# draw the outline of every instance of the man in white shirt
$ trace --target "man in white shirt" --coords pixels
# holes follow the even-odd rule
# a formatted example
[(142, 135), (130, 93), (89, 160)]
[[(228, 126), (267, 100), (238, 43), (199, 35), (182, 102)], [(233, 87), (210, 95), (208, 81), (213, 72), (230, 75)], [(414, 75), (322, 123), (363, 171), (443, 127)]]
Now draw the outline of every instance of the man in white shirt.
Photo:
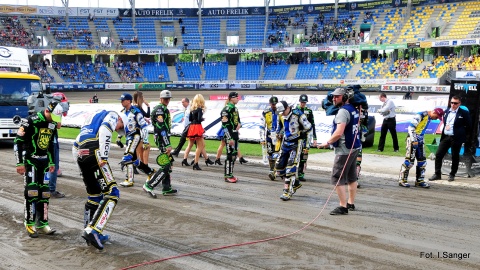
[(388, 131), (390, 131), (392, 137), (394, 152), (398, 152), (399, 150), (398, 140), (396, 130), (396, 119), (395, 106), (394, 102), (390, 99), (388, 99), (386, 93), (381, 93), (379, 98), (383, 103), (382, 107), (378, 111), (384, 118), (381, 129), (381, 133), (378, 147), (377, 152), (383, 152), (384, 149), (386, 136)]
[(178, 145), (172, 153), (172, 156), (178, 157), (179, 153), (183, 147), (186, 141), (186, 138), (188, 131), (190, 123), (189, 117), (190, 111), (189, 103), (189, 99), (185, 97), (181, 101), (184, 108), (184, 114), (183, 119), (184, 129), (181, 135), (181, 137)]

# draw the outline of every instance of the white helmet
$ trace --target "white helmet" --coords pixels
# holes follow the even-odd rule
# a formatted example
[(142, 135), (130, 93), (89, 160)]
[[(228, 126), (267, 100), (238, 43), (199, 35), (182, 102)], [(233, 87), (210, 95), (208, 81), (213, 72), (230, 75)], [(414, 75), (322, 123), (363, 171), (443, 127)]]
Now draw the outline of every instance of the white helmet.
[(161, 98), (172, 98), (171, 91), (167, 90), (163, 90), (162, 92), (161, 90), (160, 97)]

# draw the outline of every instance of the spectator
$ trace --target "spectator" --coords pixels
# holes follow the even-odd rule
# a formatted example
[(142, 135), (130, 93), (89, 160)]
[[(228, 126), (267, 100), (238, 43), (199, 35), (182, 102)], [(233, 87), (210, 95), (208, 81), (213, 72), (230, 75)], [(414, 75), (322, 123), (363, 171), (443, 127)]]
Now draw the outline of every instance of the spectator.
[(181, 29), (181, 33), (184, 34), (185, 34), (185, 26), (182, 26)]
[(164, 80), (164, 74), (160, 74), (158, 77), (159, 80), (162, 81)]
[(175, 48), (177, 46), (177, 42), (178, 40), (176, 36), (174, 36), (173, 43)]

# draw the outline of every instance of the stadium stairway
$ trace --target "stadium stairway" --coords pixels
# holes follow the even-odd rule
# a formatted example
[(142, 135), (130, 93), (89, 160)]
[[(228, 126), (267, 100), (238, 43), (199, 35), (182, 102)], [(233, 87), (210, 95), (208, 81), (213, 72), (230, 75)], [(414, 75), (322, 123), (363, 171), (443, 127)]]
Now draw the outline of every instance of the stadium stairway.
[(237, 66), (238, 65), (229, 65), (228, 68), (228, 80), (236, 80)]
[[(443, 30), (441, 34), (441, 35), (443, 38), (447, 38), (452, 29), (454, 28), (456, 23), (460, 17), (465, 8), (465, 6), (462, 6), (458, 5), (456, 10), (453, 14), (453, 16), (451, 16), (449, 22), (447, 19), (447, 24), (445, 28)], [(454, 38), (453, 36), (452, 39)]]
[[(181, 32), (181, 26), (178, 22), (178, 20), (174, 20), (174, 24), (173, 22), (174, 27), (174, 31), (175, 35), (177, 38), (177, 47), (181, 46), (182, 48), (184, 45), (183, 38)], [(177, 76), (176, 73), (175, 68), (174, 70), (175, 76)], [(169, 73), (172, 74), (174, 74), (170, 71), (169, 69)]]
[[(373, 43), (373, 40), (378, 37), (380, 33), (380, 29), (381, 29), (384, 22), (385, 22), (386, 12), (381, 12), (375, 24), (373, 31), (370, 36), (370, 39), (368, 43)], [(361, 21), (360, 19), (359, 21)], [(357, 29), (359, 29), (358, 27)]]
[(114, 83), (118, 83), (122, 82), (122, 81), (114, 67), (110, 67), (106, 65), (107, 71), (111, 76)]
[(170, 78), (171, 81), (178, 81), (178, 76), (176, 71), (176, 67), (174, 66), (168, 66), (168, 71)]
[[(161, 28), (161, 21), (159, 20), (154, 20), (154, 23), (155, 33), (157, 45), (162, 46), (163, 44), (163, 36)], [(177, 37), (177, 41), (178, 43), (178, 39)]]
[(296, 64), (291, 64), (286, 77), (286, 80), (294, 80), (298, 70), (298, 66), (300, 65)]
[(93, 40), (94, 44), (101, 44), (100, 39), (100, 38), (96, 29), (96, 27), (93, 21), (88, 21), (89, 30), (92, 34), (91, 36)]
[(347, 75), (345, 79), (356, 79), (356, 75), (362, 66), (362, 63), (357, 63), (355, 64), (351, 67), (350, 71)]
[(424, 61), (414, 70), (415, 71), (411, 73), (409, 77), (412, 78), (419, 78), (419, 77), (422, 73), (423, 68), (429, 65), (431, 63), (428, 61)]
[(47, 71), (50, 75), (54, 77), (54, 82), (55, 82), (59, 83), (64, 82), (63, 78), (59, 76), (59, 75), (52, 67), (48, 66), (46, 67)]
[[(118, 34), (116, 30), (112, 20), (111, 19), (107, 19), (107, 23), (110, 33), (111, 38), (113, 39), (113, 44), (111, 45), (115, 46), (118, 43), (120, 43), (120, 39)], [(110, 73), (111, 74), (115, 74), (118, 72), (114, 71), (116, 72)]]
[(246, 19), (240, 19), (239, 35), (239, 39), (238, 44), (241, 45), (245, 45), (246, 43)]

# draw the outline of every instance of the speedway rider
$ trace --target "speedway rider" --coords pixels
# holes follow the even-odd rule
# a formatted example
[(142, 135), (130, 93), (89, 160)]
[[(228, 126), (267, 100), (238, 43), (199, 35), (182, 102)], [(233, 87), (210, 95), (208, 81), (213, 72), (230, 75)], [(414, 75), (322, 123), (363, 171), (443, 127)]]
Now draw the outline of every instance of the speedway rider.
[(143, 190), (148, 193), (151, 197), (156, 198), (156, 195), (153, 190), (158, 184), (162, 183), (162, 195), (175, 195), (179, 190), (171, 188), (171, 175), (173, 158), (171, 154), (172, 150), (170, 139), (171, 123), (172, 119), (168, 108), (167, 107), (172, 96), (170, 90), (163, 90), (160, 94), (160, 102), (153, 110), (151, 116), (152, 123), (154, 127), (155, 142), (160, 151), (160, 153), (156, 160), (159, 168), (146, 182), (143, 186)]
[(272, 96), (269, 100), (270, 108), (265, 109), (262, 113), (260, 130), (260, 142), (264, 148), (266, 146), (266, 152), (270, 170), (268, 175), (271, 180), (275, 180), (275, 163), (278, 156), (275, 150), (277, 141), (277, 136), (278, 120), (279, 116), (275, 113), (276, 109), (276, 105), (278, 102), (278, 97)]
[[(125, 93), (120, 96), (121, 103), (124, 109), (120, 112), (126, 114), (128, 121), (125, 125), (126, 141), (126, 148), (121, 163), (122, 171), (125, 166), (127, 167), (126, 175), (127, 179), (123, 182), (119, 184), (124, 187), (131, 187), (134, 183), (134, 166), (147, 175), (149, 179), (153, 175), (154, 171), (148, 165), (143, 163), (137, 155), (136, 152), (137, 147), (141, 140), (143, 140), (143, 146), (145, 150), (150, 147), (148, 139), (149, 134), (147, 128), (148, 124), (145, 120), (141, 111), (136, 107), (132, 105), (133, 98), (129, 93)], [(123, 148), (123, 145), (121, 141), (121, 134), (117, 138), (116, 142), (119, 147)]]
[(406, 151), (405, 160), (401, 167), (399, 183), (399, 186), (406, 187), (411, 187), (407, 180), (410, 168), (412, 168), (415, 162), (417, 158), (416, 175), (416, 179), (415, 186), (418, 187), (428, 188), (431, 186), (426, 182), (424, 180), (426, 167), (427, 163), (425, 154), (424, 143), (424, 135), (430, 121), (438, 119), (442, 117), (444, 113), (443, 109), (439, 108), (435, 108), (434, 110), (428, 111), (418, 112), (408, 126), (408, 135), (406, 145)]
[(283, 124), (284, 132), (280, 155), (276, 164), (277, 175), (284, 179), (284, 185), (283, 194), (279, 197), (285, 201), (289, 200), (296, 190), (302, 186), (302, 185), (297, 178), (297, 166), (300, 160), (300, 156), (303, 150), (303, 141), (307, 139), (312, 129), (312, 126), (305, 115), (300, 109), (289, 107), (286, 101), (280, 101), (276, 106), (276, 114), (283, 116)]
[(17, 173), (24, 176), (24, 211), (25, 213), (24, 222), (28, 235), (33, 238), (37, 238), (39, 233), (50, 235), (56, 231), (51, 229), (48, 222), (48, 212), (50, 195), (49, 182), (50, 173), (55, 170), (53, 137), (57, 127), (61, 120), (63, 112), (67, 110), (66, 103), (62, 103), (59, 99), (53, 99), (45, 109), (22, 120), (14, 142), (14, 150), (16, 158), (16, 169)]
[(87, 242), (101, 251), (103, 248), (103, 243), (108, 240), (109, 236), (102, 233), (119, 199), (119, 191), (108, 161), (113, 135), (114, 129), (118, 134), (125, 135), (125, 125), (128, 121), (126, 114), (103, 110), (93, 114), (87, 119), (74, 143), (74, 149), (76, 149), (77, 157), (76, 161), (81, 171), (88, 196), (84, 212), (84, 231), (82, 236)]
[[(298, 167), (298, 177), (299, 181), (305, 181), (304, 172), (308, 158), (308, 152), (311, 146), (316, 147), (317, 141), (315, 125), (313, 111), (309, 108), (306, 105), (308, 101), (308, 97), (306, 94), (302, 94), (299, 98), (300, 103), (297, 107), (297, 109), (301, 110), (306, 116), (308, 120), (312, 126), (312, 132), (309, 133), (310, 136), (304, 141), (303, 150), (300, 157), (300, 161)], [(313, 136), (313, 143), (311, 144), (312, 140), (312, 134)]]

